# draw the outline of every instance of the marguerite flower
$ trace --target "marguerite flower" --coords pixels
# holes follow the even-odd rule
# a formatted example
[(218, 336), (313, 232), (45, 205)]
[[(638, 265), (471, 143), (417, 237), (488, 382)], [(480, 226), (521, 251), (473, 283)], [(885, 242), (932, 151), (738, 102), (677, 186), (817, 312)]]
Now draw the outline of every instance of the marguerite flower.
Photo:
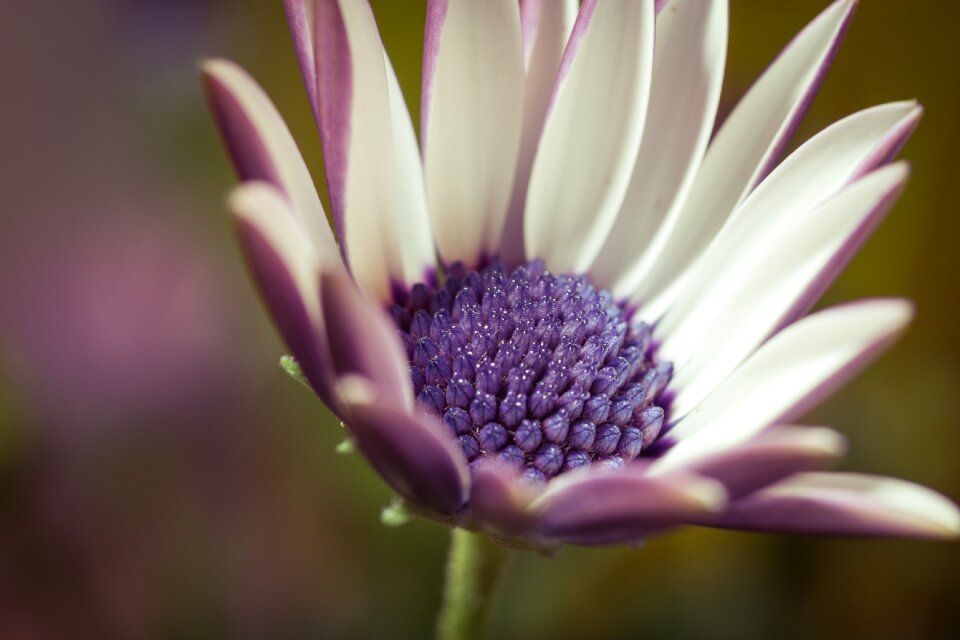
[(828, 66), (853, 11), (853, 0), (833, 4), (792, 40), (713, 135), (727, 43), (727, 2), (718, 0), (555, 0), (429, 0), (425, 39), (420, 144), (366, 0), (284, 0), (323, 146), (335, 231), (331, 232), (311, 177), (283, 120), (254, 80), (230, 62), (214, 59), (203, 66), (209, 98), (242, 182), (230, 198), (247, 258), (270, 312), (312, 388), (343, 421), (361, 452), (398, 493), (423, 512), (452, 525), (543, 545), (631, 542), (680, 524), (840, 535), (948, 537), (960, 532), (960, 514), (950, 501), (927, 489), (896, 479), (819, 471), (843, 453), (844, 438), (826, 427), (795, 426), (792, 421), (862, 368), (902, 332), (913, 314), (909, 301), (867, 300), (805, 314), (887, 212), (907, 179), (907, 165), (891, 160), (917, 124), (922, 110), (915, 102), (891, 103), (854, 113), (817, 134), (777, 165), (779, 157)]

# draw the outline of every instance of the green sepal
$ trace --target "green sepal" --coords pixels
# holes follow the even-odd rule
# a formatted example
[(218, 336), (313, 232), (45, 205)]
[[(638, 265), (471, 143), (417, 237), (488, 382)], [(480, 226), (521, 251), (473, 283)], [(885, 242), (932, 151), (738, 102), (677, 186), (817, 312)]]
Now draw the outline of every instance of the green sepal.
[(293, 379), (299, 383), (312, 390), (312, 388), (309, 382), (305, 376), (300, 366), (293, 356), (285, 355), (280, 358), (279, 365), (282, 370)]
[(335, 447), (335, 453), (342, 455), (350, 455), (356, 452), (356, 445), (354, 441), (350, 438), (346, 438)]
[(406, 524), (411, 520), (412, 516), (403, 500), (398, 498), (394, 500), (391, 504), (384, 508), (381, 513), (381, 522), (386, 526), (392, 528), (396, 528)]

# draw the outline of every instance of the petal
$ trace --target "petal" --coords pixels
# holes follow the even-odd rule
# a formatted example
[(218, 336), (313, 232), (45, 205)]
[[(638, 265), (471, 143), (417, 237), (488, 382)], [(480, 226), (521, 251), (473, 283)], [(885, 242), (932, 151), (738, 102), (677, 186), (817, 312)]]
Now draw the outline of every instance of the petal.
[(524, 231), (527, 257), (544, 259), (550, 269), (560, 273), (585, 271), (598, 253), (615, 220), (627, 188), (644, 125), (651, 80), (654, 45), (654, 0), (586, 0), (582, 5), (563, 59), (532, 170), (527, 196)]
[(378, 396), (378, 386), (358, 376), (347, 376), (339, 382), (338, 390), (347, 408), (348, 425), (358, 447), (377, 471), (398, 493), (411, 500), (441, 512), (450, 513), (461, 507), (466, 501), (469, 479), (465, 460), (441, 422), (430, 415), (406, 413), (390, 403), (383, 404)]
[(914, 102), (902, 102), (867, 109), (841, 120), (815, 136), (785, 160), (737, 210), (690, 271), (676, 299), (657, 326), (658, 337), (663, 341), (661, 349), (663, 357), (678, 364), (684, 362), (699, 344), (696, 339), (714, 319), (746, 276), (756, 265), (757, 256), (763, 255), (770, 238), (779, 237), (863, 173), (864, 162), (874, 157), (878, 149), (889, 148), (893, 139), (900, 140), (911, 131), (922, 113)]
[(429, 0), (424, 53), (421, 127), (427, 197), (441, 259), (449, 263), (459, 260), (473, 267), (496, 252), (507, 211), (520, 142), (523, 92), (524, 65), (518, 4), (516, 0), (486, 0), (480, 3), (461, 0)]
[(309, 236), (317, 253), (324, 261), (334, 264), (339, 262), (339, 250), (333, 237), (311, 176), (289, 131), (275, 107), (260, 87), (242, 68), (227, 60), (214, 59), (203, 62), (202, 71), (207, 97), (239, 175), (243, 181), (262, 180), (273, 185), (291, 201), (293, 212)]
[(310, 0), (283, 0), (284, 7), (296, 54), (310, 103), (316, 117), (317, 114), (317, 92), (314, 53), (313, 35), (314, 29), (314, 2)]
[(535, 515), (530, 506), (537, 494), (530, 485), (522, 480), (514, 469), (490, 459), (484, 459), (476, 467), (471, 481), (470, 504), (471, 515), (484, 527), (503, 535), (519, 535), (529, 530), (535, 520)]
[[(674, 204), (683, 201), (701, 161), (712, 132), (719, 100), (727, 49), (728, 13), (727, 0), (672, 0), (657, 17), (653, 72), (648, 113), (641, 144), (628, 189), (615, 224), (590, 270), (595, 279), (603, 286), (614, 285), (628, 268), (637, 264), (658, 228), (675, 214)], [(614, 287), (616, 295), (627, 295), (632, 289), (629, 283), (626, 288)]]
[(790, 426), (777, 426), (739, 446), (707, 456), (680, 471), (711, 478), (723, 484), (732, 500), (746, 495), (797, 473), (821, 468), (838, 460), (846, 452), (846, 442), (843, 436), (835, 431), (824, 427)]
[(391, 64), (386, 60), (387, 75), (392, 121), (393, 144), (396, 187), (395, 203), (404, 282), (409, 286), (425, 281), (436, 271), (436, 249), (433, 236), (432, 225), (427, 207), (423, 170), (418, 141), (396, 74)]
[(377, 404), (409, 411), (413, 406), (413, 389), (408, 370), (407, 358), (392, 322), (383, 311), (366, 300), (348, 275), (341, 271), (331, 271), (321, 274), (320, 287), (324, 323), (326, 327), (332, 367), (337, 377), (353, 374), (361, 376), (377, 388)]
[(336, 410), (337, 405), (332, 394), (332, 374), (330, 370), (317, 291), (318, 260), (296, 223), (289, 203), (278, 190), (268, 183), (250, 182), (235, 188), (229, 199), (229, 207), (235, 217), (240, 238), (250, 269), (273, 319), (285, 341), (313, 387), (330, 408)]
[(897, 479), (849, 473), (803, 473), (733, 503), (722, 513), (702, 519), (696, 523), (717, 527), (789, 533), (843, 536), (930, 538), (956, 538), (960, 533), (960, 512), (949, 499), (927, 488)]
[(543, 537), (576, 544), (593, 545), (632, 542), (656, 530), (671, 526), (683, 520), (717, 511), (725, 504), (726, 496), (723, 486), (711, 480), (694, 476), (673, 475), (668, 478), (645, 477), (641, 469), (631, 466), (621, 471), (613, 472), (588, 471), (568, 474), (548, 485), (547, 491), (534, 502), (532, 508), (540, 510), (534, 533)]
[(829, 7), (790, 42), (734, 109), (712, 141), (686, 200), (668, 226), (663, 229), (665, 237), (653, 243), (656, 250), (618, 284), (620, 289), (634, 290), (634, 300), (646, 302), (648, 312), (663, 306), (654, 307), (652, 300), (657, 293), (668, 290), (670, 284), (707, 245), (733, 209), (752, 191), (776, 160), (806, 109), (824, 76), (848, 24), (855, 4), (854, 0), (840, 0)]
[[(786, 226), (767, 236), (752, 268), (739, 283), (730, 286), (732, 293), (725, 306), (703, 326), (700, 335), (686, 334), (695, 350), (689, 360), (679, 364), (671, 386), (676, 396), (671, 406), (673, 419), (680, 418), (695, 406), (793, 314), (792, 310), (799, 304), (808, 307), (811, 288), (821, 292), (889, 210), (906, 181), (909, 169), (903, 163), (887, 166), (856, 182), (791, 227)], [(722, 272), (717, 274), (716, 286), (725, 286)]]
[(653, 470), (662, 471), (672, 469), (748, 441), (768, 425), (787, 421), (801, 414), (845, 382), (894, 341), (912, 318), (913, 308), (907, 300), (877, 299), (834, 307), (807, 317), (785, 329), (761, 347), (697, 407), (673, 426), (665, 437), (677, 443), (653, 464)]
[(523, 229), (524, 223), (524, 208), (531, 169), (543, 127), (548, 105), (565, 46), (577, 14), (577, 0), (521, 0), (521, 19), (526, 56), (526, 75), (524, 89), (522, 137), (509, 211), (504, 227), (499, 249), (501, 258), (508, 266), (516, 265), (525, 261)]
[(435, 266), (419, 157), (412, 127), (392, 68), (383, 49), (371, 9), (365, 0), (322, 0), (315, 3), (315, 52), (319, 118), (332, 207), (354, 278), (363, 290), (380, 301), (390, 301), (394, 283), (414, 284), (423, 280), (424, 273)]
[[(548, 49), (541, 51), (540, 56), (549, 52), (549, 56), (558, 66), (578, 12), (578, 0), (519, 0), (521, 28), (524, 51), (525, 68), (528, 74), (537, 56), (536, 49), (545, 45), (549, 45)], [(546, 87), (547, 99), (553, 84), (551, 77), (550, 84)]]

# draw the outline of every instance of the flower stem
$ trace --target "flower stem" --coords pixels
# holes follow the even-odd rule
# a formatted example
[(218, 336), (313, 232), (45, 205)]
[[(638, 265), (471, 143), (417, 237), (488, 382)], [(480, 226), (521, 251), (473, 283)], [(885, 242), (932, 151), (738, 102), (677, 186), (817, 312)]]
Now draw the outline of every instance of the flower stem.
[(448, 556), (443, 603), (437, 622), (437, 640), (478, 640), (484, 637), (492, 599), (501, 574), (506, 554), (505, 550), (482, 534), (457, 528), (452, 530), (451, 544)]

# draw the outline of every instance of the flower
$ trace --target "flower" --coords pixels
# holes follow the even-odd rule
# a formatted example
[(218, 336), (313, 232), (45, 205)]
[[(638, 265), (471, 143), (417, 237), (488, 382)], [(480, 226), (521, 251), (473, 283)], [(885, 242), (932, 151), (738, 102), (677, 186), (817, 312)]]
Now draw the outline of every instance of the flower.
[(787, 45), (712, 137), (727, 45), (727, 3), (721, 0), (588, 0), (576, 2), (429, 0), (425, 35), (420, 145), (369, 5), (363, 0), (284, 0), (290, 27), (321, 137), (337, 237), (331, 232), (308, 170), (275, 108), (252, 79), (232, 63), (214, 59), (203, 66), (209, 99), (243, 184), (229, 198), (248, 261), (268, 307), (310, 385), (347, 427), (358, 447), (389, 484), (417, 510), (452, 524), (538, 545), (628, 543), (680, 524), (776, 531), (870, 536), (951, 537), (960, 533), (960, 514), (949, 499), (901, 480), (820, 470), (844, 453), (843, 436), (825, 427), (794, 426), (791, 421), (858, 371), (904, 329), (914, 312), (907, 300), (863, 300), (805, 315), (886, 213), (907, 179), (907, 165), (891, 161), (921, 118), (916, 102), (897, 102), (859, 111), (818, 133), (777, 165), (777, 160), (827, 68), (853, 11), (853, 0), (837, 0)]

